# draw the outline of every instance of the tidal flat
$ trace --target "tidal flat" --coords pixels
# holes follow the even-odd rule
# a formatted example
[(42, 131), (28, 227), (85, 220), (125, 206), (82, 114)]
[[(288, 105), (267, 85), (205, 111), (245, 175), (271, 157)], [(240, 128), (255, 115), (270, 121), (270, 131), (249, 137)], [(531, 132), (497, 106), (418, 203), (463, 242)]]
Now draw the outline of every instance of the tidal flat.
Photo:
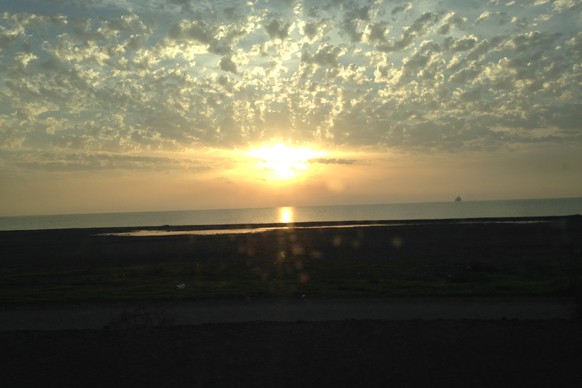
[[(202, 228), (192, 227), (171, 227), (149, 228), (154, 235), (129, 236), (136, 228), (52, 230), (0, 232), (0, 301), (2, 305), (132, 300), (192, 300), (224, 298), (339, 298), (414, 296), (555, 296), (567, 294), (578, 287), (581, 279), (582, 225), (581, 216), (516, 219), (421, 221), (378, 224), (308, 224), (290, 225), (282, 229), (257, 230), (253, 233), (227, 233), (201, 235), (188, 233)], [(155, 235), (155, 231), (172, 233)], [(245, 229), (260, 228), (252, 225)]]

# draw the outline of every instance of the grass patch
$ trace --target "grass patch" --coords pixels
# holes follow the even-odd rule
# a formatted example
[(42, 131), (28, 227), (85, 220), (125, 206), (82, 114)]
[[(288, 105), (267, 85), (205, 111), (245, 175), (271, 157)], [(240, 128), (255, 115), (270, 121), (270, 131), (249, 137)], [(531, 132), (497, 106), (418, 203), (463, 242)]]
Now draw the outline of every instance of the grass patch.
[[(301, 267), (276, 264), (243, 266), (175, 264), (137, 265), (71, 270), (13, 272), (0, 274), (0, 302), (5, 303), (15, 303), (30, 302), (134, 299), (139, 300), (236, 298), (245, 297), (333, 297), (362, 296), (375, 297), (398, 296), (522, 295), (550, 295), (560, 293), (564, 283), (559, 279), (530, 277), (497, 271), (490, 273), (459, 272), (456, 268), (440, 268), (432, 271), (423, 267), (372, 263), (368, 265), (363, 261), (357, 266), (345, 266), (341, 263), (328, 260), (309, 261), (303, 260)], [(183, 290), (178, 288), (178, 284), (184, 284)]]

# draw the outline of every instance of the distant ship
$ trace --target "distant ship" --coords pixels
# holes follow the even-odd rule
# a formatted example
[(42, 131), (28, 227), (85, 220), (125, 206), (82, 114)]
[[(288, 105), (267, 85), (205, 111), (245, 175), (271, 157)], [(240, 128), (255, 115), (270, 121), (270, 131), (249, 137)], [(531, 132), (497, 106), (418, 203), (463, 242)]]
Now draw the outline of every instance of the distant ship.
[(462, 200), (461, 196), (459, 195), (458, 195), (455, 200), (455, 202), (461, 202)]

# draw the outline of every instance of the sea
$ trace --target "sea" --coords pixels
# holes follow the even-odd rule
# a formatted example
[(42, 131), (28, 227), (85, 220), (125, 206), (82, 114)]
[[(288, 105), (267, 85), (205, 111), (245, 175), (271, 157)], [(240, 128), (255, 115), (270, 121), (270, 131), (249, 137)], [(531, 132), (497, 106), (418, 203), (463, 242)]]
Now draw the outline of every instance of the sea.
[(464, 201), (359, 205), (288, 207), (238, 209), (223, 209), (116, 213), (80, 214), (27, 216), (8, 216), (0, 217), (0, 231), (88, 228), (132, 227), (183, 226), (242, 225), (280, 224), (311, 222), (430, 220), (556, 216), (578, 215), (582, 214), (582, 198), (555, 198), (551, 199)]

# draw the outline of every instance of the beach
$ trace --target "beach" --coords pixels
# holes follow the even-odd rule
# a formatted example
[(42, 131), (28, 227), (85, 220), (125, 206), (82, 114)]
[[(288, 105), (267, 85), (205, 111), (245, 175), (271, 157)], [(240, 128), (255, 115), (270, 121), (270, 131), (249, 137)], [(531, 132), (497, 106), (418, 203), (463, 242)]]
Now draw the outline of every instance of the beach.
[[(582, 331), (576, 313), (576, 292), (581, 272), (582, 223), (579, 216), (559, 217), (398, 222), (318, 223), (287, 225), (262, 226), (109, 228), (0, 232), (1, 309), (5, 328), (0, 334), (3, 350), (0, 362), (6, 386), (55, 385), (171, 386), (177, 384), (200, 386), (352, 386), (358, 384), (373, 386), (579, 386), (582, 361)], [(18, 326), (17, 316), (37, 324)], [(227, 228), (248, 230), (244, 233), (223, 233)], [(131, 235), (135, 230), (150, 230), (153, 234)], [(220, 233), (195, 233), (200, 230), (223, 229)]]

